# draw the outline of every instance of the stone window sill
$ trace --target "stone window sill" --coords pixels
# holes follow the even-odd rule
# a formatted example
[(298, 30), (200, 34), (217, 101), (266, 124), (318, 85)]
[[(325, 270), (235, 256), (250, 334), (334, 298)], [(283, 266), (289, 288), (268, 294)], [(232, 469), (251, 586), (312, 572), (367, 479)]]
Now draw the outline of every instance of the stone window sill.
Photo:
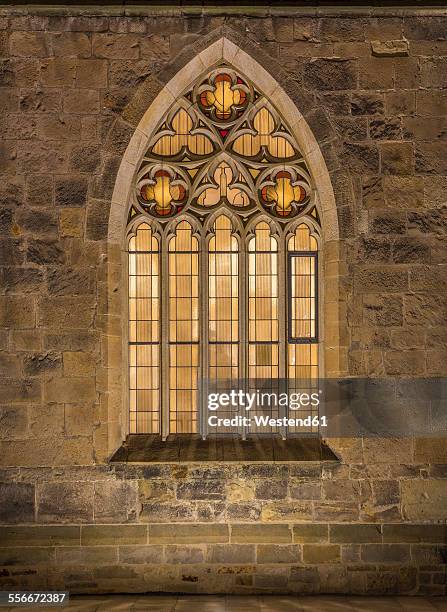
[(126, 440), (111, 458), (111, 462), (141, 463), (212, 462), (269, 462), (338, 461), (337, 457), (330, 448), (318, 438), (290, 438), (284, 441), (279, 437), (251, 437), (245, 441), (237, 437), (214, 437), (202, 440), (200, 436), (188, 434), (170, 435), (164, 442), (159, 435), (147, 434), (136, 434), (128, 436)]

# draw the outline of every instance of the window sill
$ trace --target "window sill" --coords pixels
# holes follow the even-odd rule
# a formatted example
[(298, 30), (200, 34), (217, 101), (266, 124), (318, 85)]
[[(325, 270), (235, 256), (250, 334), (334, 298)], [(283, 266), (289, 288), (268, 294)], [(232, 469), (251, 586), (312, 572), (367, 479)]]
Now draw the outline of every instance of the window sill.
[(110, 461), (114, 462), (137, 463), (217, 462), (295, 462), (338, 461), (337, 457), (330, 448), (319, 439), (314, 437), (304, 438), (290, 438), (284, 441), (279, 437), (251, 437), (246, 440), (228, 436), (203, 440), (199, 435), (183, 434), (169, 436), (166, 441), (162, 441), (161, 436), (154, 434), (135, 434), (129, 436), (120, 448), (115, 452)]

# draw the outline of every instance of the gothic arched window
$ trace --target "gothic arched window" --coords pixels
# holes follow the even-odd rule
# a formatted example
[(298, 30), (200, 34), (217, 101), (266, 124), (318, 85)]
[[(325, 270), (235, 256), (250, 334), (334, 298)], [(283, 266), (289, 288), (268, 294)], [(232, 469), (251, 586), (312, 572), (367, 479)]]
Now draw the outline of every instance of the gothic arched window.
[(181, 433), (206, 433), (198, 400), (204, 380), (287, 379), (292, 389), (295, 380), (318, 378), (318, 250), (320, 225), (312, 179), (291, 132), (273, 104), (244, 77), (224, 64), (201, 79), (170, 108), (153, 135), (138, 171), (128, 221), (129, 296), (129, 433), (157, 433), (163, 436)]

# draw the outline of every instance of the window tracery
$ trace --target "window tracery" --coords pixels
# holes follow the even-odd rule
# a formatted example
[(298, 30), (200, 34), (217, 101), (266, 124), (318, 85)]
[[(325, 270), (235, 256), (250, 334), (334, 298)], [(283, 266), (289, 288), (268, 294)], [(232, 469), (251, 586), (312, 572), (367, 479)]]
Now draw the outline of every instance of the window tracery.
[(196, 82), (170, 109), (151, 138), (136, 175), (134, 196), (129, 210), (129, 343), (130, 433), (204, 433), (201, 416), (197, 411), (201, 380), (212, 379), (317, 377), (318, 373), (318, 313), (317, 244), (320, 228), (312, 179), (294, 137), (272, 103), (244, 77), (224, 64)]

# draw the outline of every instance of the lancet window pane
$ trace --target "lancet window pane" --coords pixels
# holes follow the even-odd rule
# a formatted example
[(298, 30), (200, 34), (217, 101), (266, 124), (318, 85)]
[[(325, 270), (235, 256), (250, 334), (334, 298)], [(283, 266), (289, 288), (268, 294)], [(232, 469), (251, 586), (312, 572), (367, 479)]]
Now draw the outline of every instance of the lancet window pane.
[(209, 242), (208, 256), (209, 330), (209, 379), (220, 379), (231, 380), (238, 378), (239, 352), (239, 260), (239, 249), (237, 239), (232, 233), (233, 229), (230, 219), (224, 215), (220, 215), (216, 220), (213, 226), (213, 235)]
[(249, 378), (277, 378), (279, 362), (278, 353), (278, 251), (276, 238), (271, 235), (269, 225), (265, 222), (259, 222), (255, 229), (255, 236), (249, 241), (249, 279), (248, 337), (249, 343)]
[(148, 224), (143, 223), (138, 228), (135, 235), (130, 238), (129, 243), (129, 369), (130, 419), (129, 429), (131, 433), (158, 433), (160, 425), (160, 337), (159, 322), (160, 300), (159, 243)]
[(199, 360), (199, 244), (188, 221), (181, 221), (177, 226), (175, 236), (169, 241), (169, 331), (170, 387), (169, 400), (170, 412), (169, 417), (170, 433), (195, 433), (197, 429), (197, 387)]

